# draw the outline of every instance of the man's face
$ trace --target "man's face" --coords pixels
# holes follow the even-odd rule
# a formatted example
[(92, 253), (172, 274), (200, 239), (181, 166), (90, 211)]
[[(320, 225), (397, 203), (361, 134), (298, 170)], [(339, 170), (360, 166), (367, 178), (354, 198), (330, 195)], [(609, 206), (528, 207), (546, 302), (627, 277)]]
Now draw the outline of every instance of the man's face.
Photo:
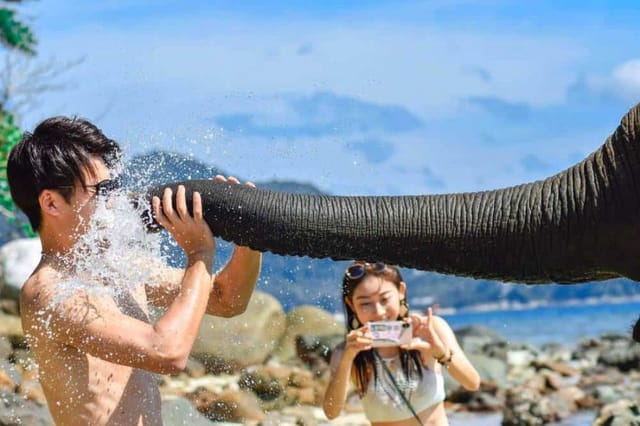
[(90, 219), (96, 208), (97, 191), (95, 185), (102, 181), (110, 178), (110, 172), (102, 160), (95, 157), (92, 161), (92, 171), (88, 167), (83, 171), (84, 177), (87, 187), (85, 188), (78, 182), (77, 182), (69, 204), (68, 216), (70, 228), (76, 237), (85, 233)]

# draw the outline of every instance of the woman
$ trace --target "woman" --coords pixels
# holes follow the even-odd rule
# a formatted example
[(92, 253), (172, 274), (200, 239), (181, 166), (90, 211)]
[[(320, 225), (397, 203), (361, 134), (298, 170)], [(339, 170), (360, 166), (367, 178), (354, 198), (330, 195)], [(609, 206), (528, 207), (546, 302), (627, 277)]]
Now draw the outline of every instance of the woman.
[[(478, 373), (466, 358), (451, 329), (444, 319), (433, 315), (430, 307), (426, 317), (409, 313), (406, 301), (406, 287), (398, 268), (380, 263), (355, 262), (346, 269), (342, 288), (347, 327), (346, 341), (334, 350), (331, 360), (331, 378), (325, 394), (323, 409), (329, 419), (337, 418), (343, 407), (351, 379), (361, 397), (366, 417), (375, 425), (381, 426), (402, 425), (448, 425), (443, 402), (445, 395), (442, 367), (448, 369), (449, 374), (465, 388), (472, 391), (479, 389), (480, 379)], [(413, 327), (413, 337), (409, 343), (400, 346), (374, 347), (370, 322), (401, 320)]]

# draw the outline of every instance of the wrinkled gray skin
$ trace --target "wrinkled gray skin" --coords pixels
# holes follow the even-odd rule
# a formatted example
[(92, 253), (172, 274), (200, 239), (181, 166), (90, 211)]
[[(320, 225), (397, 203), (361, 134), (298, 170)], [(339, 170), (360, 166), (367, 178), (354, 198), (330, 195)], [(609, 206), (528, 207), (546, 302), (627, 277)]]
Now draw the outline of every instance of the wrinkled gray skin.
[[(640, 103), (624, 116), (619, 126), (598, 150), (576, 165), (544, 180), (492, 191), (438, 195), (384, 197), (358, 197), (318, 196), (282, 193), (211, 181), (182, 181), (189, 193), (196, 190), (202, 193), (206, 219), (215, 235), (242, 245), (279, 254), (377, 261), (423, 270), (504, 281), (528, 283), (576, 283), (604, 280), (621, 276), (640, 281)], [(640, 342), (640, 320), (634, 328), (634, 339)], [(150, 194), (160, 195), (162, 186), (150, 189)]]

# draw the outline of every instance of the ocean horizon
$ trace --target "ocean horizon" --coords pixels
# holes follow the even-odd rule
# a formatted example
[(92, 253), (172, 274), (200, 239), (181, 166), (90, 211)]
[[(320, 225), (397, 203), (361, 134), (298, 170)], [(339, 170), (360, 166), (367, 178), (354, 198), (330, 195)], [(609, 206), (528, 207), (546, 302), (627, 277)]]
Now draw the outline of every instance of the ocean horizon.
[[(571, 301), (565, 304), (510, 307), (506, 309), (502, 308), (475, 307), (464, 310), (437, 310), (436, 314), (444, 318), (454, 330), (467, 326), (478, 325), (484, 326), (494, 331), (510, 343), (525, 343), (537, 346), (548, 343), (560, 343), (564, 345), (573, 346), (585, 339), (598, 337), (607, 334), (617, 334), (631, 336), (633, 326), (640, 315), (640, 300), (634, 299), (628, 302), (616, 301), (601, 301), (596, 304), (593, 300), (583, 301)], [(343, 321), (344, 314), (342, 312), (333, 314), (336, 319)]]
[(468, 311), (459, 311), (451, 313), (438, 313), (455, 329), (472, 325), (480, 325), (488, 327), (499, 334), (510, 343), (526, 343), (534, 345), (539, 345), (547, 343), (559, 343), (572, 346), (585, 339), (598, 337), (605, 334), (619, 334), (631, 336), (632, 328), (640, 314), (640, 301), (634, 300), (629, 302), (610, 302), (578, 304), (573, 301), (569, 304), (549, 306), (524, 307), (517, 309), (507, 309)]

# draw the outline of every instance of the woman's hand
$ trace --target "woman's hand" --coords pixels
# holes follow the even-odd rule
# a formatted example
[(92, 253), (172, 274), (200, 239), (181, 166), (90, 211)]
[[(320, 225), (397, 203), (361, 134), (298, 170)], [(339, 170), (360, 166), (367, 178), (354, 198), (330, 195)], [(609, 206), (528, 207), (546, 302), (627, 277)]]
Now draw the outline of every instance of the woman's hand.
[(372, 348), (373, 337), (370, 332), (368, 326), (365, 325), (357, 329), (352, 330), (346, 335), (344, 354), (352, 359), (361, 351), (368, 350)]
[(402, 345), (402, 349), (411, 350), (419, 350), (424, 357), (429, 357), (437, 359), (447, 355), (449, 350), (436, 331), (434, 327), (433, 311), (431, 307), (428, 309), (426, 317), (414, 314), (411, 315), (408, 321), (411, 321), (413, 328), (413, 339), (410, 345)]

